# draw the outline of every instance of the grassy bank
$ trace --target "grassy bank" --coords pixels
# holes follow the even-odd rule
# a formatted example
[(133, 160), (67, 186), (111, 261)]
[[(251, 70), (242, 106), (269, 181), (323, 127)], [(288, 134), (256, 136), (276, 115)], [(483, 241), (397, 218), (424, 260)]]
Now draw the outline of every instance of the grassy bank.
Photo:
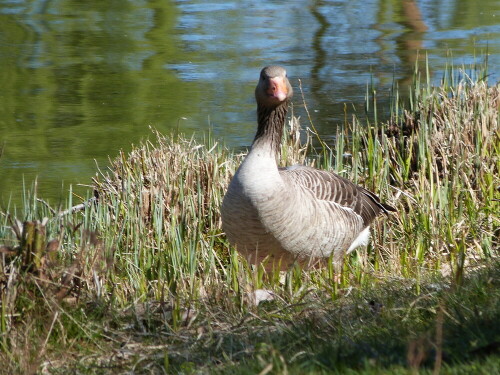
[[(334, 145), (317, 144), (313, 130), (306, 130), (307, 140), (299, 141), (297, 120), (292, 119), (282, 152), (287, 164), (301, 162), (332, 170), (376, 192), (382, 199), (398, 209), (397, 214), (376, 223), (371, 246), (346, 258), (339, 282), (334, 281), (333, 267), (304, 272), (297, 267), (280, 279), (279, 273), (265, 278), (261, 269), (248, 267), (228, 244), (221, 230), (219, 209), (226, 186), (242, 158), (208, 137), (201, 143), (182, 137), (156, 134), (128, 154), (119, 154), (108, 171), (99, 172), (94, 181), (96, 196), (77, 210), (67, 210), (78, 202), (69, 201), (64, 209), (53, 208), (31, 193), (21, 210), (4, 209), (1, 218), (0, 298), (0, 373), (98, 374), (113, 373), (161, 374), (166, 373), (340, 373), (482, 373), (489, 374), (500, 365), (499, 353), (500, 341), (500, 264), (498, 260), (500, 229), (500, 130), (499, 123), (500, 85), (487, 85), (481, 73), (474, 80), (451, 70), (436, 89), (416, 79), (409, 101), (402, 102), (395, 91), (389, 122), (377, 122), (376, 93), (367, 92), (367, 116), (350, 118), (337, 132)], [(250, 293), (259, 287), (272, 290), (275, 299), (254, 306)]]

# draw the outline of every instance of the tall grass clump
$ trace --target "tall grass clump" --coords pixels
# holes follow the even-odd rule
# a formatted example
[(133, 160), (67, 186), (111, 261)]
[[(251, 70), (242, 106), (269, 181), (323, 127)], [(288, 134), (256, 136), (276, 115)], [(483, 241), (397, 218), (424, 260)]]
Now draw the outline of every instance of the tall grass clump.
[[(222, 231), (219, 210), (226, 187), (244, 155), (229, 151), (210, 137), (202, 142), (176, 135), (165, 136), (153, 131), (152, 140), (141, 143), (128, 154), (121, 152), (105, 171), (99, 171), (93, 181), (94, 197), (74, 207), (71, 197), (66, 207), (54, 208), (34, 194), (26, 194), (26, 206), (19, 210), (3, 210), (0, 217), (0, 360), (6, 373), (94, 374), (111, 372), (147, 374), (182, 373), (386, 373), (490, 371), (500, 365), (496, 356), (500, 334), (496, 323), (500, 317), (499, 267), (500, 135), (499, 123), (500, 85), (488, 85), (480, 71), (473, 80), (459, 70), (450, 70), (437, 88), (416, 78), (406, 100), (395, 89), (387, 122), (378, 121), (376, 91), (367, 91), (367, 114), (355, 116), (337, 129), (333, 144), (318, 141), (312, 121), (305, 131), (305, 141), (301, 141), (298, 120), (292, 116), (282, 150), (283, 164), (302, 163), (332, 170), (372, 190), (399, 211), (375, 224), (372, 245), (349, 256), (344, 262), (340, 279), (331, 266), (305, 272), (297, 266), (283, 274), (264, 275), (261, 268), (248, 266), (228, 244)], [(271, 299), (256, 305), (253, 290), (267, 288)]]
[[(222, 201), (225, 187), (239, 159), (232, 156), (218, 144), (208, 141), (209, 146), (201, 145), (191, 139), (163, 136), (156, 132), (156, 144), (147, 142), (127, 155), (123, 153), (111, 163), (110, 172), (95, 178), (95, 190), (99, 197), (99, 211), (92, 211), (90, 221), (99, 225), (95, 230), (107, 230), (110, 226), (115, 228), (114, 247), (130, 249), (130, 256), (118, 256), (119, 267), (126, 271), (127, 279), (134, 282), (133, 290), (144, 297), (150, 297), (153, 290), (171, 293), (178, 296), (181, 290), (183, 295), (198, 299), (205, 286), (220, 279), (216, 265), (222, 262), (226, 263), (229, 255), (223, 248), (223, 240), (220, 233), (220, 219), (218, 209)], [(161, 282), (161, 288), (151, 288), (151, 282)]]
[(489, 87), (485, 81), (471, 81), (466, 77), (448, 89), (445, 85), (433, 88), (426, 86), (419, 91), (414, 87), (413, 95), (418, 97), (418, 101), (412, 105), (414, 109), (405, 109), (398, 113), (392, 113), (390, 122), (376, 129), (378, 136), (366, 139), (365, 156), (368, 166), (368, 174), (373, 185), (380, 178), (380, 184), (377, 190), (392, 190), (391, 195), (396, 196), (399, 213), (397, 217), (398, 225), (390, 225), (390, 238), (405, 240), (388, 243), (383, 250), (399, 260), (392, 265), (400, 267), (400, 271), (404, 276), (414, 275), (414, 271), (422, 267), (453, 273), (460, 279), (463, 263), (498, 255), (499, 169), (499, 139), (498, 110), (500, 103), (499, 85)]

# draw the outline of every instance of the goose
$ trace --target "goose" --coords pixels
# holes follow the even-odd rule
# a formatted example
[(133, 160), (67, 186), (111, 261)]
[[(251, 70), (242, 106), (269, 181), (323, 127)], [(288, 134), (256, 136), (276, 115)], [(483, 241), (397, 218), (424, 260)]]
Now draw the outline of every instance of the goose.
[(232, 178), (225, 194), (221, 208), (222, 227), (230, 243), (252, 264), (262, 264), (267, 272), (274, 269), (285, 270), (296, 263), (310, 267), (331, 256), (335, 265), (341, 264), (344, 255), (369, 242), (369, 227), (376, 217), (396, 210), (383, 202), (373, 193), (332, 172), (301, 165), (279, 168), (277, 162), (280, 155), (280, 145), (289, 103), (293, 93), (285, 68), (278, 66), (268, 66), (262, 69), (255, 93), (258, 123), (257, 131), (250, 150)]

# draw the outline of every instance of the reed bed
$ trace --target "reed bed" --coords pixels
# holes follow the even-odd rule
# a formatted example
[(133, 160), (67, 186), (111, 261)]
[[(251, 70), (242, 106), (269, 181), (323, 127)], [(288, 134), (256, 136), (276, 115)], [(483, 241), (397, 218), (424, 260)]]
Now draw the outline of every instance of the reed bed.
[[(334, 171), (374, 191), (399, 212), (375, 224), (372, 244), (346, 258), (339, 280), (332, 266), (305, 272), (297, 266), (283, 275), (277, 273), (264, 277), (262, 268), (248, 266), (228, 244), (221, 230), (219, 211), (225, 189), (244, 155), (229, 151), (209, 136), (201, 142), (176, 135), (166, 136), (153, 131), (151, 141), (145, 141), (127, 154), (121, 152), (106, 171), (99, 171), (93, 182), (94, 197), (74, 211), (71, 194), (64, 211), (52, 208), (34, 193), (27, 194), (22, 211), (10, 209), (2, 211), (0, 275), (0, 356), (5, 373), (90, 374), (113, 373), (161, 374), (168, 373), (350, 373), (387, 373), (490, 372), (500, 363), (493, 354), (498, 352), (500, 307), (500, 270), (498, 258), (500, 230), (500, 132), (499, 123), (500, 85), (488, 85), (481, 72), (473, 79), (451, 68), (438, 88), (416, 79), (408, 100), (401, 99), (395, 89), (388, 122), (378, 122), (375, 90), (368, 90), (366, 113), (340, 125), (332, 146), (318, 138), (310, 121), (301, 138), (298, 118), (291, 117), (282, 147), (283, 164), (305, 163)], [(251, 292), (264, 287), (272, 292), (275, 299), (256, 305)]]

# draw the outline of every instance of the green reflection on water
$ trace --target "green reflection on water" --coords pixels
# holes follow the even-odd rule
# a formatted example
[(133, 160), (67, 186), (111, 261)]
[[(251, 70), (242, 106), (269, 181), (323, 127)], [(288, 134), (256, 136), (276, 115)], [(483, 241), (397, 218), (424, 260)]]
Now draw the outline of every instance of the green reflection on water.
[[(177, 47), (179, 43), (174, 29), (176, 9), (171, 2), (159, 2), (150, 8), (135, 9), (133, 3), (120, 1), (110, 2), (61, 2), (56, 17), (48, 13), (18, 16), (0, 15), (2, 35), (2, 68), (0, 72), (0, 130), (3, 153), (0, 163), (1, 182), (0, 191), (4, 204), (11, 190), (19, 191), (24, 177), (29, 184), (37, 174), (43, 197), (58, 198), (61, 193), (61, 180), (77, 183), (88, 183), (95, 169), (91, 159), (96, 158), (101, 165), (105, 164), (110, 151), (116, 152), (141, 137), (149, 135), (149, 124), (166, 132), (177, 125), (179, 118), (189, 112), (191, 103), (199, 100), (199, 90), (189, 89), (197, 82), (183, 82), (171, 71), (163, 67), (170, 60), (189, 60), (187, 53)], [(82, 194), (86, 189), (75, 187)]]

